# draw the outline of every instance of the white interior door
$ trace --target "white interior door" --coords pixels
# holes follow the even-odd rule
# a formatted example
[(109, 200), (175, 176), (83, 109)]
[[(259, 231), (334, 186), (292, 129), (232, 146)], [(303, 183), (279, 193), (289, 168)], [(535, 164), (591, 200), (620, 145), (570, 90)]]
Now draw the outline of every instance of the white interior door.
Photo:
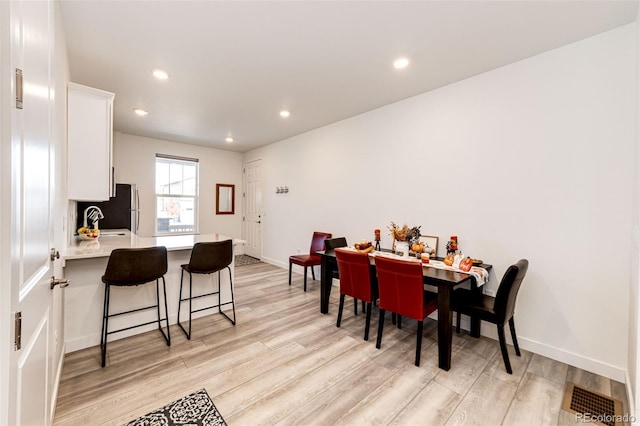
[[(52, 367), (51, 341), (52, 293), (50, 288), (53, 266), (50, 255), (53, 237), (51, 218), (55, 201), (51, 188), (51, 177), (54, 145), (51, 139), (53, 114), (52, 71), (52, 4), (47, 1), (12, 1), (2, 7), (2, 24), (9, 24), (9, 33), (2, 31), (2, 40), (10, 39), (9, 50), (2, 51), (2, 60), (10, 62), (11, 105), (3, 103), (2, 110), (2, 185), (0, 194), (2, 201), (2, 242), (3, 254), (1, 271), (3, 280), (8, 279), (11, 288), (2, 290), (2, 297), (8, 297), (10, 310), (2, 310), (2, 331), (11, 337), (10, 341), (1, 341), (1, 345), (12, 345), (7, 353), (8, 369), (3, 371), (0, 394), (4, 395), (1, 421), (13, 425), (50, 425), (53, 401), (53, 384), (49, 374)], [(22, 92), (19, 78), (15, 77), (16, 69), (22, 70)], [(18, 97), (22, 97), (22, 108), (17, 104)], [(7, 86), (3, 84), (3, 95), (7, 93)]]
[(262, 258), (262, 223), (263, 217), (261, 177), (261, 160), (255, 160), (244, 164), (244, 196), (243, 237), (247, 242), (243, 252), (250, 256), (260, 259)]

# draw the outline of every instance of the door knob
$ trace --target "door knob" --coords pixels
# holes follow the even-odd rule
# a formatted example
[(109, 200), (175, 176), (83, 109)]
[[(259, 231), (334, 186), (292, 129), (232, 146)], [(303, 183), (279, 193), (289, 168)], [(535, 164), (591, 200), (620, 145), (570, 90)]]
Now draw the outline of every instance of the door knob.
[(52, 276), (51, 279), (50, 284), (50, 288), (53, 289), (54, 289), (55, 286), (58, 285), (62, 288), (68, 287), (70, 280), (66, 279), (57, 279)]

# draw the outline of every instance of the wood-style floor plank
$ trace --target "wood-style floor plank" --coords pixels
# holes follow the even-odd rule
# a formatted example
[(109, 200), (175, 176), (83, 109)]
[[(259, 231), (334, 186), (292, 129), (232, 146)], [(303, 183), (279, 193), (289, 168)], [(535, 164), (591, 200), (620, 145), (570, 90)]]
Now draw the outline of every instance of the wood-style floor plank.
[(627, 410), (625, 385), (526, 351), (519, 358), (509, 346), (513, 375), (506, 373), (497, 341), (487, 338), (474, 339), (465, 332), (453, 335), (452, 368), (448, 373), (438, 368), (437, 320), (425, 319), (420, 367), (414, 366), (416, 322), (404, 319), (402, 329), (395, 327), (387, 317), (381, 349), (375, 348), (379, 310), (373, 309), (369, 341), (363, 340), (365, 317), (361, 311), (354, 317), (352, 301), (346, 303), (341, 327), (336, 327), (339, 290), (335, 287), (330, 299), (330, 314), (319, 314), (319, 282), (308, 277), (308, 292), (303, 291), (302, 274), (293, 273), (292, 285), (288, 286), (288, 270), (260, 263), (236, 268), (235, 287), (237, 322), (235, 326), (215, 312), (193, 320), (191, 341), (175, 324), (171, 328), (172, 346), (167, 348), (158, 330), (110, 342), (106, 368), (100, 368), (100, 349), (93, 347), (66, 355), (60, 384), (54, 425), (120, 425), (202, 388), (206, 389), (229, 425), (481, 425), (554, 425), (575, 424), (575, 416), (560, 409), (565, 383), (571, 381), (622, 400)]

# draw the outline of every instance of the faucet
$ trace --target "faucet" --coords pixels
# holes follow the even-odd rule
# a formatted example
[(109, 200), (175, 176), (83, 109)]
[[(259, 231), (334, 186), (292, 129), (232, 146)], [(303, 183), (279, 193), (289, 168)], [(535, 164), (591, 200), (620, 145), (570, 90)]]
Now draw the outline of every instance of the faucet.
[(100, 208), (96, 206), (88, 206), (84, 211), (83, 226), (88, 228), (88, 219), (90, 219), (94, 227), (94, 229), (98, 229), (98, 220), (105, 218)]

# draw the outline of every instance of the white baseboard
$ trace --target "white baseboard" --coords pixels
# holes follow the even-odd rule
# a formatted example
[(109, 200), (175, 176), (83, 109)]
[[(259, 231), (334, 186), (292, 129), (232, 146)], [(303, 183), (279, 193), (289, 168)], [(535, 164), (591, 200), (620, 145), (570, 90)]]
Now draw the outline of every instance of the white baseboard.
[(529, 339), (525, 337), (517, 337), (521, 348), (535, 353), (567, 364), (617, 381), (623, 383), (627, 383), (628, 379), (626, 370), (607, 363), (572, 352), (547, 345), (543, 343)]
[[(631, 386), (631, 379), (627, 371), (625, 375), (626, 381), (625, 379), (626, 390), (629, 407), (629, 414), (633, 415), (637, 418), (638, 416), (635, 415), (636, 411), (635, 410), (635, 402), (633, 390)], [(634, 425), (639, 424), (636, 422), (634, 422)]]
[[(522, 336), (518, 336), (518, 341), (520, 348), (587, 371), (609, 378), (628, 385), (629, 382), (626, 370), (588, 357), (542, 343)], [(497, 330), (494, 324), (482, 323), (482, 336), (498, 341)], [(469, 330), (469, 318), (463, 315), (461, 323), (461, 328), (465, 330)], [(507, 343), (511, 344), (510, 336), (507, 336)]]

